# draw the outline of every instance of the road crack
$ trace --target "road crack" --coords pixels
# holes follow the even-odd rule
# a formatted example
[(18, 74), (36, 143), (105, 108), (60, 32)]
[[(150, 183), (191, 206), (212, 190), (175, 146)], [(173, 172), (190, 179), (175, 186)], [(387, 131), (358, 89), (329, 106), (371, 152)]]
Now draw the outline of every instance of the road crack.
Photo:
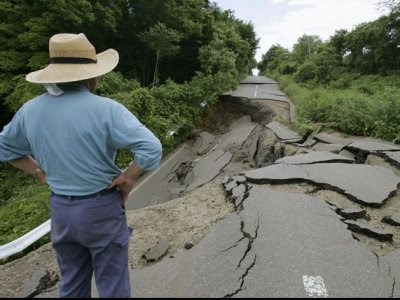
[(231, 298), (234, 296), (235, 296), (245, 288), (243, 288), (244, 286), (245, 280), (252, 268), (255, 266), (257, 258), (257, 255), (255, 255), (252, 264), (247, 268), (245, 272), (241, 277), (240, 279), (241, 281), (240, 287), (234, 292), (230, 294), (225, 295), (223, 298)]
[(393, 278), (392, 292), (391, 296), (388, 298), (394, 298), (395, 289), (396, 283), (396, 278), (394, 275)]
[[(238, 270), (242, 265), (243, 261), (245, 260), (252, 249), (253, 244), (255, 240), (258, 236), (258, 234), (260, 226), (260, 219), (258, 215), (257, 219), (257, 223), (254, 237), (249, 233), (244, 230), (245, 225), (244, 221), (241, 221), (241, 229), (240, 229), (243, 235), (243, 238), (236, 243), (237, 244), (227, 249), (228, 250), (234, 247), (236, 247), (239, 242), (247, 238), (248, 242), (247, 248), (243, 256), (239, 262), (237, 268)], [(243, 274), (240, 278), (241, 283), (239, 288), (237, 290), (230, 294), (225, 295), (223, 298), (230, 298), (236, 295), (241, 291), (242, 291), (244, 286), (245, 280), (252, 268), (256, 265), (257, 255), (255, 254), (253, 261), (250, 266), (246, 268), (245, 272)]]
[(247, 237), (242, 237), (241, 239), (237, 241), (234, 245), (220, 252), (220, 254), (223, 253), (227, 252), (232, 249), (238, 246), (238, 244), (246, 238)]
[(242, 263), (246, 258), (248, 254), (251, 250), (255, 239), (258, 237), (259, 223), (259, 217), (257, 220), (257, 224), (255, 236), (253, 237), (248, 233), (244, 231), (244, 227), (245, 225), (243, 221), (241, 221), (241, 231), (244, 236), (244, 237), (248, 239), (248, 246), (245, 252), (238, 265), (237, 269), (240, 268)]

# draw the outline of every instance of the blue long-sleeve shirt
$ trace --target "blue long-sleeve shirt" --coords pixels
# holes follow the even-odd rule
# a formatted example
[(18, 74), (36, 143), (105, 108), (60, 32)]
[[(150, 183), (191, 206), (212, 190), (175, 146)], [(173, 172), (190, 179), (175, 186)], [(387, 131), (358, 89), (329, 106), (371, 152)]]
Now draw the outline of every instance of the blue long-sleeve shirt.
[(162, 147), (160, 141), (131, 113), (124, 106), (113, 100), (92, 94), (85, 86), (76, 84), (63, 86), (64, 93), (57, 97), (46, 93), (26, 103), (15, 115), (11, 122), (5, 126), (0, 135), (0, 161), (9, 161), (30, 155), (34, 156), (42, 169), (46, 172), (48, 184), (53, 192), (62, 195), (78, 196), (92, 194), (104, 189), (111, 183), (114, 178), (121, 174), (121, 170), (114, 163), (116, 150), (124, 148), (131, 150), (134, 155), (134, 159), (141, 169), (152, 170), (158, 167), (162, 156)]

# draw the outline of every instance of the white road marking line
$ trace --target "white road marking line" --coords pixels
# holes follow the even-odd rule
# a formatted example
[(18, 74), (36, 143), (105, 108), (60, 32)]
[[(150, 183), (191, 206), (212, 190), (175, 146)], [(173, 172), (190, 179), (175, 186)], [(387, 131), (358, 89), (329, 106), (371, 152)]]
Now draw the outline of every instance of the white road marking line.
[(254, 96), (256, 99), (258, 90), (258, 85), (256, 85), (256, 87)]
[(313, 276), (303, 275), (303, 281), (306, 292), (308, 293), (310, 297), (325, 297), (325, 298), (329, 297), (328, 292), (326, 288), (322, 277), (320, 276)]

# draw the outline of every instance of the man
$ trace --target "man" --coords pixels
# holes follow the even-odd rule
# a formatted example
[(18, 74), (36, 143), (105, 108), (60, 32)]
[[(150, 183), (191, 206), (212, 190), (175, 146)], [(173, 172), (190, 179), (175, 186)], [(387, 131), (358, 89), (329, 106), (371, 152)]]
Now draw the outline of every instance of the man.
[[(26, 78), (30, 82), (44, 84), (48, 92), (26, 103), (16, 114), (13, 119), (0, 134), (0, 161), (8, 161), (14, 166), (36, 177), (43, 183), (48, 184), (52, 192), (50, 200), (51, 216), (51, 236), (61, 273), (60, 297), (91, 297), (91, 279), (94, 271), (99, 297), (131, 297), (128, 261), (128, 242), (131, 234), (127, 227), (124, 205), (135, 182), (143, 170), (152, 170), (158, 167), (162, 154), (162, 148), (159, 140), (124, 107), (113, 100), (94, 95), (98, 77), (107, 73), (114, 69), (118, 63), (119, 57), (115, 50), (110, 49), (97, 55), (95, 49), (83, 34), (56, 34), (49, 41), (50, 65), (44, 69), (28, 74)], [(134, 153), (135, 159), (123, 173), (114, 164), (115, 151), (121, 148), (128, 148)]]

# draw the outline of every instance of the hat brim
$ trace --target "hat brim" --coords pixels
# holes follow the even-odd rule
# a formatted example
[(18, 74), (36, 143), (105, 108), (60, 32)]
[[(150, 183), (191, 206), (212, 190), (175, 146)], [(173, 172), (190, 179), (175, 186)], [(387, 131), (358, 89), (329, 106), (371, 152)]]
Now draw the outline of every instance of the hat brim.
[(51, 64), (41, 70), (29, 73), (26, 77), (26, 80), (33, 83), (58, 83), (71, 82), (83, 80), (101, 76), (113, 70), (118, 65), (119, 59), (119, 55), (117, 51), (113, 49), (109, 49), (101, 53), (97, 54), (97, 64)]

